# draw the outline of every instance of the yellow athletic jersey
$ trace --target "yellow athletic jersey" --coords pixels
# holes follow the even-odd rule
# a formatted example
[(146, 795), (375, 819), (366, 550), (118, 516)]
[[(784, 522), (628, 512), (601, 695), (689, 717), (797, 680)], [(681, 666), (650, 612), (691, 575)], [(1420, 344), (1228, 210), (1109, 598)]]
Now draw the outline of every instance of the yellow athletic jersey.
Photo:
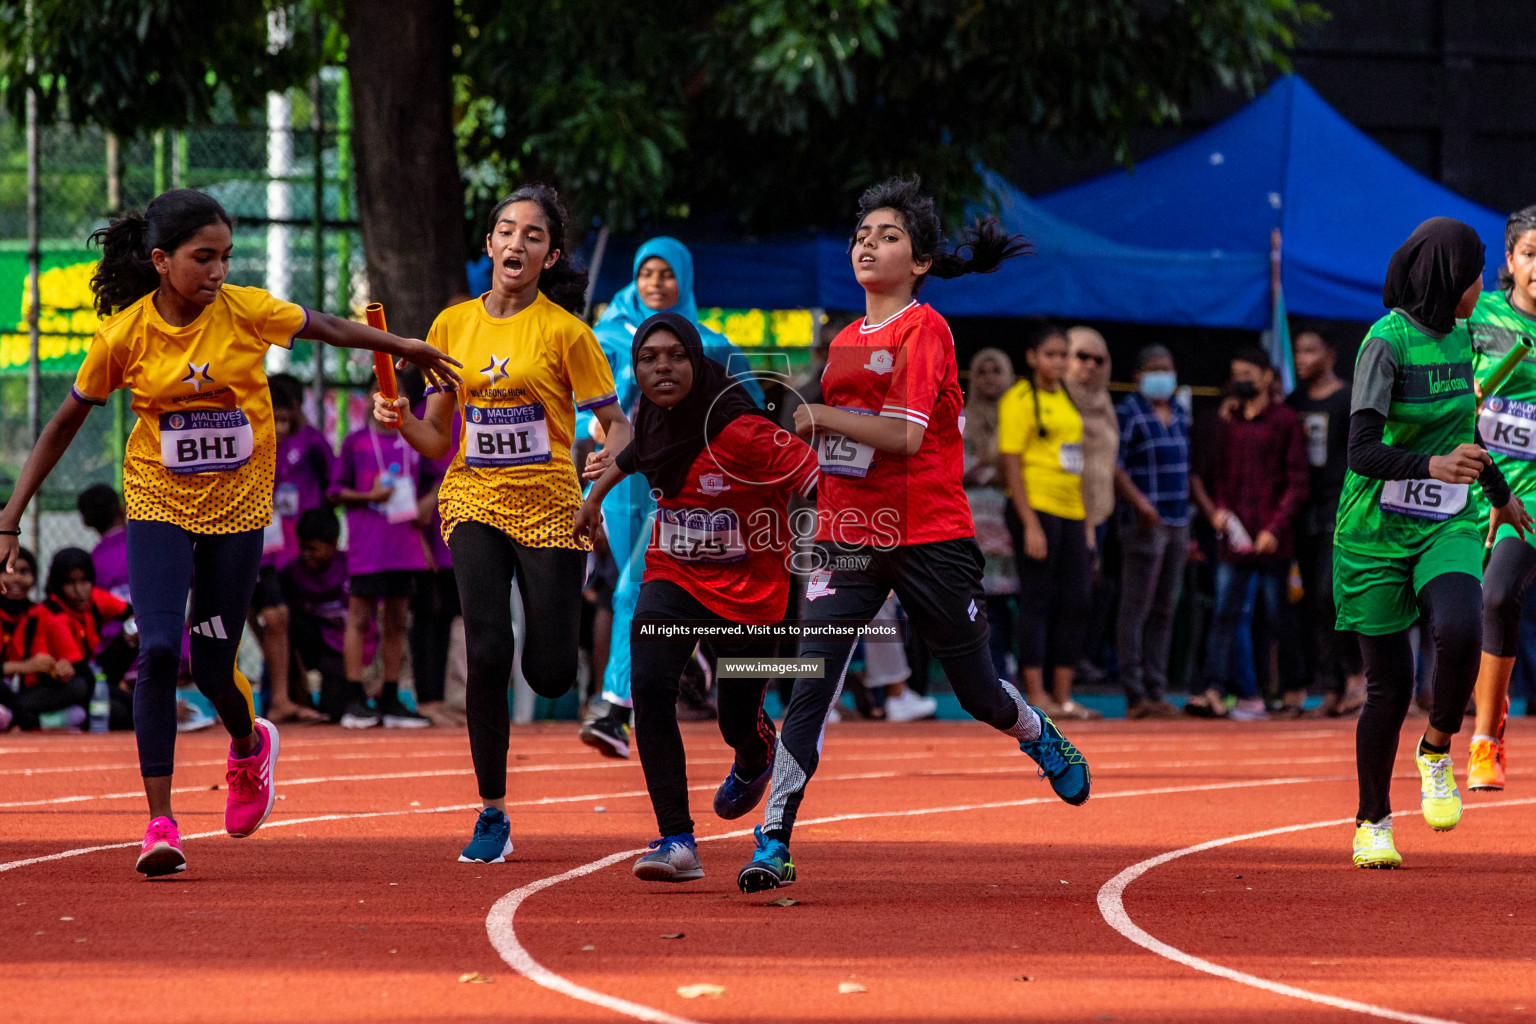
[(1006, 457), (1022, 458), (1022, 470), (1029, 504), (1035, 511), (1070, 520), (1083, 520), (1085, 516), (1081, 483), (1083, 426), (1081, 416), (1062, 385), (1054, 391), (1037, 391), (1028, 380), (1020, 380), (999, 399), (999, 452)]
[(115, 389), (128, 388), (137, 419), (127, 443), (122, 475), (128, 519), (167, 521), (195, 533), (226, 534), (264, 528), (271, 521), (276, 443), (264, 358), (270, 345), (287, 348), (308, 323), (308, 311), (258, 288), (223, 285), (212, 303), (189, 325), (177, 328), (163, 320), (150, 294), (103, 321), (77, 374), (73, 395), (82, 402), (101, 406)]
[(491, 317), (481, 297), (449, 307), (438, 316), (425, 340), (461, 363), (463, 383), (457, 394), (463, 426), (460, 446), (440, 487), (439, 504), (445, 541), (460, 522), (475, 521), (496, 528), (524, 546), (589, 549), (573, 535), (573, 521), (583, 498), (572, 455), (575, 414), (616, 401), (612, 371), (592, 331), (584, 322), (540, 294), (534, 303), (508, 319)]

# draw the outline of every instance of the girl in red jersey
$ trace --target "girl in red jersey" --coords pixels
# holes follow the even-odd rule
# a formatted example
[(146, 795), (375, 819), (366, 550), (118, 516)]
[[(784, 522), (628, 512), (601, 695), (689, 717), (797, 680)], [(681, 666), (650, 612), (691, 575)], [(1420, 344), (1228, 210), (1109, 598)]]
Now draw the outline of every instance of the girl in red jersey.
[[(602, 499), (630, 473), (643, 473), (657, 495), (657, 510), (642, 585), (632, 621), (632, 693), (642, 765), (661, 835), (632, 869), (642, 880), (683, 881), (703, 878), (689, 815), (684, 750), (676, 716), (680, 676), (699, 638), (696, 630), (664, 640), (654, 634), (661, 622), (722, 630), (710, 640), (720, 657), (768, 658), (777, 652), (776, 640), (750, 637), (745, 626), (776, 624), (783, 618), (789, 595), (787, 504), (791, 493), (808, 496), (819, 478), (815, 454), (800, 438), (777, 426), (718, 361), (707, 357), (696, 325), (677, 313), (658, 313), (638, 326), (632, 343), (633, 364), (641, 393), (633, 442), (614, 458), (598, 452), (589, 458), (585, 477), (595, 480), (576, 519), (576, 535), (589, 537), (599, 524)], [(722, 735), (735, 751), (735, 763), (715, 794), (714, 809), (721, 818), (735, 819), (755, 808), (769, 782), (776, 732), (761, 708), (769, 677), (721, 681), (718, 719)]]
[(1005, 235), (994, 218), (977, 222), (957, 250), (942, 249), (935, 206), (914, 180), (893, 179), (865, 191), (850, 251), (853, 272), (866, 293), (866, 315), (834, 339), (822, 381), (824, 402), (796, 410), (795, 429), (816, 441), (820, 471), (816, 565), (808, 578), (798, 658), (824, 658), (823, 678), (797, 678), (774, 760), (773, 783), (755, 855), (737, 876), (742, 892), (758, 891), (794, 882), (795, 870), (787, 845), (804, 790), (818, 763), (824, 721), (838, 698), (855, 641), (842, 627), (867, 625), (892, 590), (937, 657), (966, 712), (1016, 739), (1065, 802), (1080, 805), (1090, 794), (1089, 766), (1046, 715), (1029, 706), (1014, 687), (996, 677), (990, 657), (983, 564), (963, 486), (962, 400), (952, 336), (942, 316), (914, 298), (926, 278), (992, 271), (1028, 246), (1021, 237)]

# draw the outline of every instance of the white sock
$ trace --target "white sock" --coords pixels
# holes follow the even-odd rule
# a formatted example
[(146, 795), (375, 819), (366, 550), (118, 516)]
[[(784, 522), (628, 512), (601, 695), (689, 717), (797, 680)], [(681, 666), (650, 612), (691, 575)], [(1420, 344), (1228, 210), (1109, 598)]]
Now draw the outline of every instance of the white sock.
[(1470, 742), (1475, 743), (1481, 741), (1491, 742), (1496, 744), (1498, 742), (1496, 737), (1484, 734), (1474, 734), (1471, 738)]
[(1005, 680), (999, 680), (1001, 686), (1014, 702), (1018, 711), (1018, 716), (1014, 725), (1003, 731), (1021, 742), (1032, 742), (1040, 737), (1042, 726), (1041, 720), (1034, 710), (1030, 707), (1016, 688)]

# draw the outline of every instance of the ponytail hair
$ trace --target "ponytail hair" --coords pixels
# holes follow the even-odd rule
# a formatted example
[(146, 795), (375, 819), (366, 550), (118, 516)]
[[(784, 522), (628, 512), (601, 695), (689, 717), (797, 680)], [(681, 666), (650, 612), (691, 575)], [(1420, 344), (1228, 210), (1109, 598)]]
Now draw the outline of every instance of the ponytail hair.
[(217, 201), (205, 193), (189, 189), (173, 189), (155, 197), (142, 215), (130, 209), (90, 235), (89, 242), (100, 245), (102, 256), (90, 284), (98, 314), (104, 318), (132, 304), (159, 287), (159, 276), (150, 257), (155, 249), (171, 254), (205, 226), (220, 222), (233, 229), (232, 220)]
[(914, 282), (914, 295), (927, 277), (954, 278), (969, 273), (990, 273), (996, 271), (1004, 260), (1032, 251), (1032, 246), (1022, 234), (1009, 235), (996, 217), (981, 217), (967, 229), (961, 242), (952, 249), (943, 248), (939, 219), (933, 199), (921, 193), (921, 179), (893, 177), (869, 188), (860, 196), (857, 226), (873, 211), (885, 208), (897, 211), (910, 238), (914, 261), (932, 260), (930, 270)]
[[(1504, 247), (1506, 254), (1512, 253), (1520, 238), (1526, 233), (1536, 229), (1536, 204), (1512, 213), (1505, 224)], [(1509, 272), (1507, 262), (1499, 267), (1498, 279), (1501, 290), (1509, 290), (1515, 283)]]
[(540, 270), (538, 288), (552, 302), (579, 316), (585, 307), (588, 278), (587, 270), (576, 265), (566, 245), (566, 225), (568, 214), (556, 190), (540, 182), (520, 187), (498, 203), (489, 216), (487, 233), (492, 235), (503, 211), (512, 204), (525, 201), (537, 203), (547, 220), (550, 247), (561, 253), (554, 265)]

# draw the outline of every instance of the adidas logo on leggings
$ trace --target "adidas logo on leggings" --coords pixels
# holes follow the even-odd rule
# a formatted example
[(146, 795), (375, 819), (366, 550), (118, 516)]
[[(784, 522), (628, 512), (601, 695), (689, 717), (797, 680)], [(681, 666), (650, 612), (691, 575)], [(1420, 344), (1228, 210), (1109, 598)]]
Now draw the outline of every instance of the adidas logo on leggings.
[(192, 627), (189, 632), (207, 637), (221, 639), (228, 639), (221, 617), (217, 615), (212, 618)]

